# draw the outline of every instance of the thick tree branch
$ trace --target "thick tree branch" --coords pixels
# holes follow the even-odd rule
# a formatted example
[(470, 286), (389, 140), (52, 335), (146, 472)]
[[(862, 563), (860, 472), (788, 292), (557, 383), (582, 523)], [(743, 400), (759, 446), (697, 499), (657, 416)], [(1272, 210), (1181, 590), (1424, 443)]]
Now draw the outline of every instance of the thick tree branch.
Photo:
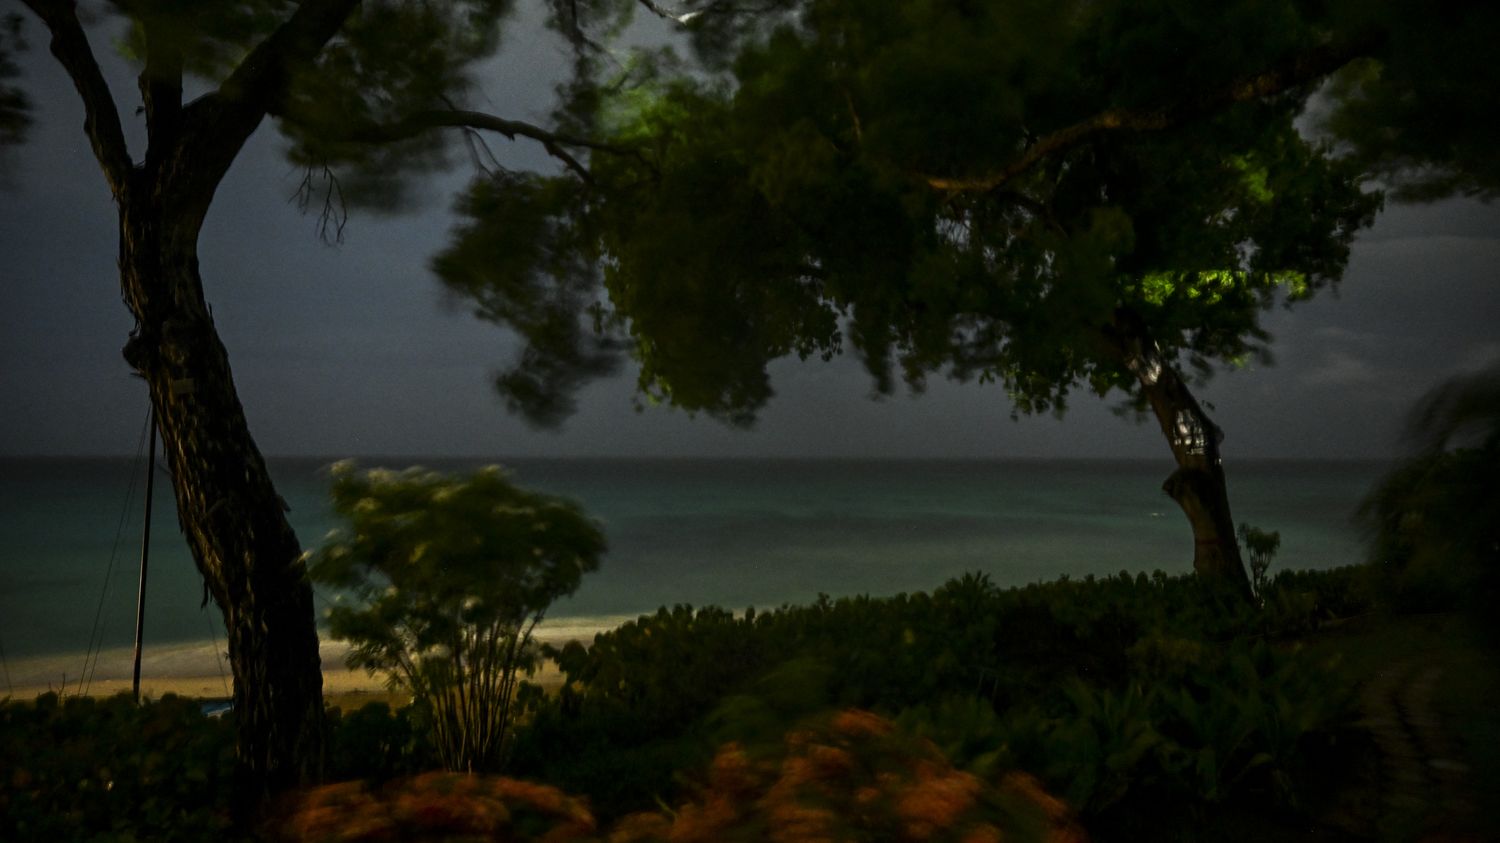
[(181, 157), (174, 169), (184, 181), (177, 186), (183, 199), (191, 205), (183, 211), (202, 218), (215, 189), (244, 144), (267, 113), (277, 112), (297, 69), (313, 62), (328, 42), (336, 35), (361, 0), (305, 0), (287, 20), (253, 49), (215, 91), (197, 99), (182, 111), (182, 132), (176, 154)]
[(241, 109), (263, 113), (275, 111), (297, 66), (312, 62), (339, 30), (361, 0), (308, 0), (273, 33), (255, 47), (221, 85), (215, 95), (231, 102)]
[(344, 135), (330, 138), (339, 141), (358, 143), (387, 143), (407, 139), (427, 131), (445, 128), (456, 128), (496, 132), (513, 141), (520, 137), (531, 139), (541, 144), (548, 154), (556, 158), (586, 181), (590, 179), (586, 167), (568, 152), (568, 148), (585, 149), (640, 158), (642, 154), (637, 149), (547, 130), (526, 122), (502, 118), (482, 112), (460, 109), (419, 111), (394, 123), (354, 128)]
[(183, 59), (180, 51), (170, 39), (160, 38), (154, 30), (148, 29), (146, 33), (146, 61), (138, 81), (148, 128), (147, 169), (154, 170), (159, 166), (164, 155), (175, 145), (182, 111), (182, 91)]
[(51, 34), (50, 50), (67, 72), (79, 94), (85, 110), (85, 131), (113, 194), (118, 199), (122, 197), (127, 186), (132, 165), (115, 103), (77, 16), (75, 3), (70, 0), (22, 0), (29, 9), (41, 19)]
[(1277, 65), (1258, 74), (1241, 78), (1222, 88), (1205, 92), (1158, 109), (1110, 109), (1040, 138), (1008, 165), (997, 172), (974, 178), (951, 178), (928, 176), (924, 180), (933, 188), (953, 192), (988, 192), (1004, 186), (1051, 156), (1075, 146), (1098, 134), (1115, 131), (1161, 131), (1210, 115), (1231, 105), (1267, 97), (1327, 76), (1356, 59), (1369, 55), (1379, 44), (1378, 38), (1366, 37), (1342, 43), (1327, 44), (1293, 55)]

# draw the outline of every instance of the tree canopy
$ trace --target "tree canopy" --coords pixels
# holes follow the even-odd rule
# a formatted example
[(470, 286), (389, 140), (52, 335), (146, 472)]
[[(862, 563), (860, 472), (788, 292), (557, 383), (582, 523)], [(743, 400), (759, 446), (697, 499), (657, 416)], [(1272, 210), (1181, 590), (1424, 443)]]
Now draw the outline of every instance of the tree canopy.
[[(782, 356), (834, 355), (852, 344), (882, 392), (901, 377), (917, 388), (932, 374), (1003, 381), (1021, 412), (1060, 410), (1073, 387), (1134, 389), (1125, 340), (1153, 342), (1164, 361), (1186, 360), (1200, 372), (1265, 352), (1259, 314), (1275, 301), (1301, 301), (1339, 278), (1354, 231), (1369, 222), (1380, 200), (1361, 189), (1362, 171), (1301, 136), (1293, 124), (1318, 74), (1286, 58), (1317, 45), (1318, 30), (1291, 3), (1194, 10), (1175, 6), (813, 2), (764, 36), (748, 38), (719, 73), (675, 71), (669, 60), (643, 61), (597, 114), (609, 142), (641, 149), (640, 156), (594, 156), (588, 183), (527, 178), (477, 183), (460, 207), (470, 221), (434, 266), (448, 285), (477, 300), (481, 315), (515, 327), (532, 342), (499, 386), (537, 421), (556, 422), (568, 391), (604, 367), (583, 333), (560, 330), (563, 311), (588, 312), (614, 348), (628, 347), (640, 365), (640, 389), (650, 398), (746, 424), (772, 395), (765, 364)], [(1180, 124), (1173, 132), (1092, 130), (1043, 157), (1031, 150), (1099, 115), (1149, 115)], [(528, 231), (529, 249), (496, 234), (519, 219)], [(1234, 103), (1234, 88), (1259, 82), (1275, 90)], [(583, 253), (589, 259), (561, 266), (556, 256)]]
[(1500, 165), (1492, 151), (1500, 140), (1500, 104), (1492, 93), (1500, 88), (1500, 68), (1492, 59), (1494, 33), (1500, 30), (1500, 9), (1493, 4), (1460, 0), (1429, 4), (1398, 0), (1341, 4), (1344, 24), (1380, 33), (1379, 47), (1333, 78), (1319, 128), (1338, 138), (1358, 164), (1393, 188), (1394, 197), (1403, 201), (1431, 201), (1460, 194), (1488, 201), (1500, 197)]

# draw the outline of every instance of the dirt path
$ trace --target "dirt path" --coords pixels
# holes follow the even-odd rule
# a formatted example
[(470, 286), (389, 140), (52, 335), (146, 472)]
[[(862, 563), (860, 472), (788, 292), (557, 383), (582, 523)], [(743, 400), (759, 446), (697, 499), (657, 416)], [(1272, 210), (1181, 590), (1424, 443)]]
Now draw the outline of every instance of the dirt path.
[(1359, 699), (1363, 726), (1371, 732), (1380, 754), (1380, 773), (1378, 783), (1380, 798), (1379, 838), (1386, 839), (1435, 841), (1479, 841), (1478, 807), (1468, 765), (1463, 759), (1461, 748), (1442, 722), (1433, 704), (1434, 691), (1447, 666), (1430, 659), (1407, 658), (1377, 672), (1362, 688)]

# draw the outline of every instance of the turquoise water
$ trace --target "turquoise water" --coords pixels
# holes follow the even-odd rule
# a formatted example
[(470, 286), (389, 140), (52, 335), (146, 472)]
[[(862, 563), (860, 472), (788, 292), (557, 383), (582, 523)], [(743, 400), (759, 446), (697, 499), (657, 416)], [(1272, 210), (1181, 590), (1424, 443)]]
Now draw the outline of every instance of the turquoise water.
[[(1031, 462), (738, 460), (529, 460), (502, 461), (523, 485), (575, 498), (603, 524), (611, 547), (602, 569), (551, 614), (587, 626), (677, 603), (765, 607), (830, 595), (928, 590), (966, 571), (983, 570), (1002, 586), (1085, 574), (1189, 569), (1192, 543), (1183, 516), (1159, 489), (1170, 463), (1105, 461)], [(0, 643), (9, 659), (86, 651), (97, 610), (104, 648), (128, 647), (133, 636), (143, 483), (138, 466), (129, 459), (0, 459)], [(1283, 534), (1277, 567), (1322, 568), (1360, 560), (1360, 535), (1350, 519), (1356, 504), (1383, 468), (1375, 463), (1246, 462), (1229, 466), (1235, 518)], [(223, 638), (214, 607), (201, 608), (202, 587), (177, 527), (168, 480), (158, 473), (146, 635), (152, 645)], [(335, 524), (326, 501), (327, 460), (272, 459), (272, 472), (291, 509), (289, 516), (305, 546), (315, 546)], [(431, 469), (462, 470), (487, 461), (417, 460)], [(407, 467), (409, 460), (361, 460), (365, 466)], [(133, 506), (124, 505), (135, 474)]]

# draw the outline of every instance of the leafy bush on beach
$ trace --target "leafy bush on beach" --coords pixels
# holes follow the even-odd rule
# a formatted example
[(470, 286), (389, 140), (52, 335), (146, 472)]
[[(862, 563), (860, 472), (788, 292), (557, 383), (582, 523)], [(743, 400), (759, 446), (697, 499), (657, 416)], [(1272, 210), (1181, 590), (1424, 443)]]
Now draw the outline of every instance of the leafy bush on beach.
[(399, 473), (381, 470), (355, 471), (348, 462), (333, 467), (333, 507), (347, 524), (310, 557), (308, 572), (315, 581), (341, 589), (340, 601), (326, 611), (331, 635), (352, 642), (347, 664), (385, 675), (389, 685), (412, 693), (442, 766), (451, 770), (492, 770), (501, 766), (522, 678), (535, 670), (540, 655), (531, 635), (553, 601), (576, 590), (584, 574), (596, 569), (606, 543), (598, 527), (571, 501), (518, 489), (494, 466), (457, 478), (413, 468)]

